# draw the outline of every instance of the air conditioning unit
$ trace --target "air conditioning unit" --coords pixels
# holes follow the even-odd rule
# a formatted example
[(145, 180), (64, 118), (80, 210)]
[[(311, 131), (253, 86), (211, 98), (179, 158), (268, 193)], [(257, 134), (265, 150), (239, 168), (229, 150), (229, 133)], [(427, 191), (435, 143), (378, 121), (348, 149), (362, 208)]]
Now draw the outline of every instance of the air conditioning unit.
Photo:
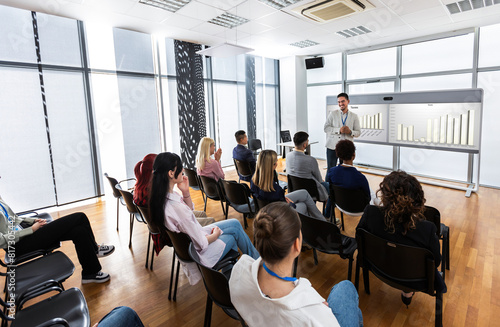
[(324, 23), (327, 22), (371, 9), (376, 7), (366, 0), (316, 0), (292, 9), (292, 11), (301, 16), (320, 23)]

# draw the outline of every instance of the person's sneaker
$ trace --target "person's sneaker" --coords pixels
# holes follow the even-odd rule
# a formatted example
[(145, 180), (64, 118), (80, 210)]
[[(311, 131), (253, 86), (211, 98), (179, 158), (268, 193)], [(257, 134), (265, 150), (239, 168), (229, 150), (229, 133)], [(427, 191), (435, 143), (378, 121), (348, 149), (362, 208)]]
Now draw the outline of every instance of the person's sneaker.
[(116, 248), (112, 245), (109, 245), (101, 244), (97, 252), (97, 256), (98, 258), (105, 257), (113, 253), (115, 249)]
[(102, 283), (106, 282), (110, 280), (110, 275), (101, 271), (98, 272), (98, 273), (90, 275), (82, 276), (82, 284), (95, 283)]

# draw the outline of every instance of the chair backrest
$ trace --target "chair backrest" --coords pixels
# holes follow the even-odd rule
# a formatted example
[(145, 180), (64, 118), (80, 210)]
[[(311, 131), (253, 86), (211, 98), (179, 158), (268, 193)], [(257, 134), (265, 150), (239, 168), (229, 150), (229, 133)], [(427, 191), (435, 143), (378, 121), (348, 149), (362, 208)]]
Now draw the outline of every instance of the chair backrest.
[(199, 180), (201, 181), (202, 189), (206, 196), (211, 199), (215, 200), (219, 200), (224, 198), (222, 193), (221, 192), (218, 182), (213, 179), (209, 177), (199, 175)]
[(119, 191), (125, 202), (126, 207), (129, 213), (135, 215), (135, 216), (139, 221), (146, 222), (144, 218), (141, 214), (134, 202), (132, 193), (128, 191), (121, 188), (120, 184), (118, 184), (114, 187)]
[(136, 206), (140, 212), (146, 223), (151, 234), (159, 234), (160, 232), (157, 228), (152, 226), (151, 223), (151, 218), (150, 211), (149, 207), (140, 206)]
[(332, 251), (337, 251), (342, 252), (343, 248), (341, 233), (338, 227), (332, 223), (314, 218), (298, 213), (302, 224), (301, 229), (304, 242), (316, 249), (327, 252)]
[(250, 166), (250, 163), (246, 161), (241, 161), (233, 158), (234, 164), (238, 175), (245, 177), (250, 177), (253, 175), (252, 170)]
[(104, 173), (104, 175), (110, 183), (114, 198), (120, 198), (121, 196), (120, 192), (115, 187), (118, 183), (117, 179), (114, 178), (109, 176), (107, 173)]
[(252, 151), (256, 151), (262, 148), (262, 144), (260, 139), (252, 139), (248, 141), (248, 148)]
[(256, 205), (256, 210), (257, 212), (264, 207), (269, 204), (273, 202), (274, 201), (268, 201), (261, 199), (258, 198), (252, 194), (253, 198), (254, 198), (254, 202)]
[(220, 179), (219, 182), (224, 192), (225, 197), (230, 204), (235, 205), (240, 205), (249, 204), (250, 191), (248, 185), (239, 183), (235, 181), (231, 181)]
[(288, 191), (291, 192), (301, 189), (306, 189), (312, 198), (316, 201), (319, 199), (319, 195), (316, 183), (313, 179), (302, 178), (288, 174), (287, 176), (288, 184)]
[(201, 272), (204, 283), (207, 291), (211, 299), (219, 306), (223, 308), (230, 309), (235, 309), (231, 301), (228, 280), (225, 275), (221, 272), (207, 267), (202, 265), (199, 257), (192, 243), (191, 243), (189, 247), (189, 253), (192, 261), (196, 262)]
[(193, 262), (189, 254), (189, 244), (191, 243), (191, 239), (190, 238), (187, 234), (180, 232), (179, 233), (173, 232), (167, 229), (167, 233), (171, 240), (177, 256), (181, 261), (186, 262)]
[(379, 278), (387, 284), (393, 287), (400, 289), (409, 288), (410, 283), (423, 282), (427, 285), (427, 290), (418, 290), (434, 295), (434, 288), (435, 264), (433, 255), (428, 249), (398, 244), (374, 235), (363, 229), (356, 230), (356, 238), (358, 245), (358, 258), (363, 266), (371, 271)]
[(438, 235), (438, 238), (441, 234), (441, 222), (440, 213), (436, 208), (429, 206), (425, 206), (424, 213), (425, 219), (428, 221), (433, 222), (436, 226), (437, 230), (436, 234)]
[(284, 131), (280, 131), (280, 135), (282, 143), (283, 142), (288, 142), (292, 141), (292, 138), (289, 130), (282, 130)]
[(184, 168), (184, 174), (188, 177), (189, 185), (190, 187), (194, 188), (198, 188), (200, 187), (198, 183), (198, 176), (196, 170), (195, 170), (188, 168)]
[(330, 182), (330, 195), (333, 202), (345, 211), (355, 213), (363, 212), (366, 206), (369, 204), (370, 200), (366, 195), (361, 189), (348, 189), (338, 186), (334, 185)]

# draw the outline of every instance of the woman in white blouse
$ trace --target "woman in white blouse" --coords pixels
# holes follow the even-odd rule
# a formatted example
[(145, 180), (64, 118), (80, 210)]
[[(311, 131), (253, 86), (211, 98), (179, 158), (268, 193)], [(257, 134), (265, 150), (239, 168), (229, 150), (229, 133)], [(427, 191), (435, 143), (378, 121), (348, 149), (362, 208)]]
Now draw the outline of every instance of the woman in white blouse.
[(254, 222), (254, 242), (262, 258), (256, 260), (244, 255), (240, 259), (233, 268), (229, 283), (232, 302), (238, 312), (249, 326), (362, 326), (362, 315), (358, 305), (358, 294), (353, 284), (346, 280), (339, 283), (332, 288), (327, 301), (313, 288), (307, 279), (291, 277), (293, 263), (296, 257), (300, 254), (302, 245), (301, 223), (297, 213), (285, 202), (274, 202), (260, 210)]
[[(153, 163), (153, 177), (151, 182), (150, 203), (152, 222), (163, 234), (166, 228), (173, 232), (182, 232), (190, 236), (202, 264), (208, 267), (212, 267), (232, 249), (236, 250), (240, 249), (243, 254), (247, 254), (256, 260), (259, 254), (246, 234), (238, 220), (232, 219), (221, 221), (202, 227), (198, 222), (193, 212), (194, 206), (190, 196), (188, 178), (182, 174), (183, 168), (180, 157), (173, 153), (165, 152), (159, 154)], [(200, 277), (195, 265), (182, 265), (189, 279), (190, 283), (194, 284), (199, 281)], [(174, 189), (175, 184), (182, 194), (177, 193)]]

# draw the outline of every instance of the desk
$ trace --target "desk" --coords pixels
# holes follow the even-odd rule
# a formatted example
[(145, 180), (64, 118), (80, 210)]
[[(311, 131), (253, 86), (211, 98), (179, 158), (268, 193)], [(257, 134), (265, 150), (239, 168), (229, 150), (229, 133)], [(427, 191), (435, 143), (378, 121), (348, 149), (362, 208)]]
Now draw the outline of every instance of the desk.
[[(289, 150), (288, 152), (292, 151), (295, 147), (295, 145), (293, 141), (291, 141), (287, 142), (277, 143), (278, 146), (282, 146), (288, 148), (289, 148)], [(317, 141), (310, 141), (307, 147), (306, 148), (306, 154), (310, 155), (311, 154), (310, 147), (312, 144), (316, 144), (320, 142)]]

